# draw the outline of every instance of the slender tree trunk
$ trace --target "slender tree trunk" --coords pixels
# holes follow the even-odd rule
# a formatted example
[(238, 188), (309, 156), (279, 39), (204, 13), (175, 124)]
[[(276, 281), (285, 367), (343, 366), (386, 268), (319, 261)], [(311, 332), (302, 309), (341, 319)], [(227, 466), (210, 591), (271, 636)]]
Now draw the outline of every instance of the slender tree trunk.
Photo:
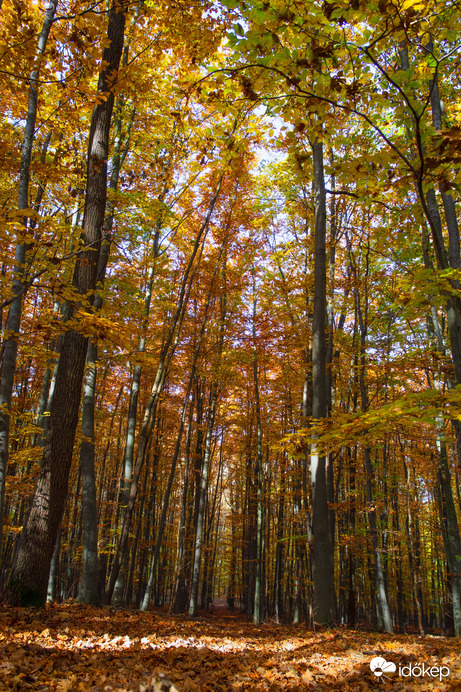
[(276, 548), (274, 578), (274, 611), (277, 624), (284, 620), (284, 604), (282, 588), (283, 584), (283, 576), (284, 540), (283, 542), (285, 523), (285, 481), (286, 472), (284, 459), (282, 459), (278, 465), (280, 476), (280, 488), (278, 500), (276, 539)]
[[(377, 527), (376, 508), (373, 496), (373, 468), (371, 459), (370, 448), (366, 445), (363, 450), (366, 476), (366, 487), (367, 511), (370, 528), (370, 532), (374, 558), (374, 573), (375, 577), (374, 592), (376, 598), (379, 624), (386, 632), (393, 633), (392, 620), (387, 595)], [(366, 381), (366, 349), (367, 327), (368, 299), (367, 289), (365, 286), (365, 308), (362, 310), (358, 288), (355, 289), (356, 299), (356, 312), (359, 320), (360, 336), (360, 371), (359, 378), (363, 412), (368, 411), (368, 393)], [(368, 274), (368, 247), (366, 262), (366, 281)], [(356, 268), (354, 263), (354, 272), (357, 284), (358, 278)]]
[(53, 553), (50, 568), (49, 578), (47, 592), (47, 603), (52, 603), (55, 599), (55, 587), (56, 573), (59, 560), (60, 549), (61, 539), (61, 528), (58, 532), (56, 543)]
[(243, 505), (245, 509), (245, 517), (242, 535), (242, 577), (243, 605), (246, 613), (249, 618), (253, 616), (254, 598), (255, 566), (256, 552), (256, 507), (254, 487), (254, 473), (252, 452), (253, 434), (252, 426), (250, 426), (245, 457), (245, 493)]
[(95, 477), (94, 448), (94, 408), (96, 381), (96, 367), (97, 349), (94, 341), (89, 341), (86, 359), (86, 370), (83, 387), (82, 414), (82, 440), (80, 450), (80, 470), (82, 482), (82, 508), (83, 542), (82, 571), (77, 602), (97, 605), (99, 602), (98, 525), (97, 497)]
[[(348, 446), (347, 451), (349, 458), (349, 501), (350, 505), (348, 515), (348, 527), (350, 535), (354, 537), (356, 530), (356, 464), (357, 448), (350, 449)], [(347, 610), (347, 621), (348, 627), (355, 627), (356, 621), (356, 607), (355, 584), (355, 561), (354, 546), (349, 544), (348, 549), (349, 558), (348, 561), (348, 587)]]
[[(443, 421), (435, 420), (436, 427), (438, 458), (437, 489), (438, 495), (439, 511), (447, 563), (452, 577), (450, 587), (452, 594), (453, 620), (455, 631), (458, 637), (461, 629), (461, 538), (451, 483), (451, 476), (448, 464), (448, 460), (444, 436)], [(448, 350), (445, 345), (442, 327), (435, 306), (431, 305), (428, 321), (429, 336), (436, 342), (436, 347), (443, 356), (448, 355)], [(423, 251), (425, 267), (432, 268), (432, 264), (427, 252), (424, 237), (423, 238)], [(440, 380), (434, 379), (435, 388), (441, 388)], [(447, 382), (449, 389), (453, 388), (453, 382), (449, 378)], [(459, 429), (456, 421), (454, 425), (455, 433)]]
[[(45, 603), (50, 564), (65, 503), (77, 424), (88, 339), (74, 328), (65, 333), (59, 362), (47, 436), (43, 454), (40, 474), (27, 524), (23, 528), (21, 543), (10, 578), (8, 598), (10, 602), (25, 605), (41, 605)], [(95, 107), (92, 117), (89, 140), (87, 167), (87, 181), (83, 227), (83, 241), (87, 248), (78, 257), (73, 280), (75, 288), (82, 297), (93, 291), (96, 285), (97, 259), (105, 212), (107, 188), (107, 162), (110, 126), (114, 100), (113, 83), (118, 71), (122, 51), (125, 22), (125, 11), (117, 2), (109, 12), (107, 37), (108, 44), (103, 53), (103, 70), (99, 77), (98, 92), (106, 97)], [(75, 307), (70, 310), (69, 318), (77, 314)]]
[(178, 535), (178, 544), (176, 564), (175, 589), (175, 594), (170, 607), (170, 611), (177, 613), (184, 612), (187, 605), (185, 575), (185, 546), (187, 515), (187, 501), (189, 494), (189, 483), (190, 453), (192, 434), (194, 403), (194, 398), (192, 398), (190, 409), (185, 449), (184, 462), (184, 476), (183, 480), (181, 508)]
[(374, 587), (378, 608), (378, 613), (380, 626), (388, 633), (393, 633), (392, 620), (388, 603), (384, 573), (379, 545), (376, 516), (376, 510), (373, 495), (372, 485), (373, 473), (370, 451), (369, 447), (367, 446), (363, 449), (366, 474), (366, 488), (369, 525), (374, 557), (374, 572), (375, 578)]
[(195, 541), (189, 608), (189, 616), (196, 617), (198, 608), (198, 599), (200, 568), (201, 564), (205, 508), (205, 503), (208, 490), (209, 472), (211, 456), (212, 438), (216, 410), (218, 397), (217, 384), (213, 382), (213, 390), (207, 418), (207, 429), (206, 433), (204, 455), (202, 467), (199, 497), (199, 501)]
[(165, 382), (169, 367), (178, 344), (181, 328), (189, 298), (191, 287), (197, 268), (193, 269), (195, 258), (203, 246), (208, 232), (210, 220), (221, 189), (224, 173), (222, 173), (218, 181), (216, 190), (210, 202), (207, 214), (199, 230), (184, 274), (179, 293), (177, 308), (172, 320), (168, 335), (162, 349), (154, 383), (149, 399), (144, 411), (143, 421), (139, 437), (136, 459), (130, 484), (128, 501), (124, 515), (121, 534), (105, 594), (104, 599), (106, 603), (110, 603), (119, 571), (123, 562), (129, 536), (132, 515), (137, 496), (137, 487), (139, 478), (144, 461), (147, 445), (154, 425), (157, 406)]
[[(135, 444), (135, 436), (138, 417), (138, 403), (142, 370), (142, 366), (138, 363), (134, 367), (129, 406), (123, 468), (123, 478), (121, 482), (121, 490), (119, 498), (119, 502), (122, 508), (122, 527), (131, 522), (131, 513), (127, 509), (130, 502), (130, 494), (132, 486), (133, 467)], [(150, 312), (156, 268), (159, 251), (161, 220), (157, 220), (154, 236), (153, 249), (153, 261), (149, 271), (144, 299), (144, 313), (141, 336), (138, 348), (138, 353), (144, 353), (146, 346), (146, 336)], [(124, 552), (116, 579), (112, 596), (112, 601), (117, 604), (122, 603), (127, 564), (127, 553), (125, 545)], [(167, 193), (166, 183), (158, 202), (163, 202)], [(168, 171), (171, 165), (171, 156), (165, 171), (165, 179), (168, 179)], [(149, 424), (151, 430), (154, 424), (154, 416)]]
[[(122, 515), (122, 523), (126, 524), (126, 508), (129, 504), (131, 483), (132, 479), (138, 404), (142, 369), (140, 364), (136, 364), (134, 368), (129, 407), (123, 466), (123, 477), (121, 483), (121, 491), (119, 497)], [(143, 354), (147, 340), (145, 336), (150, 310), (155, 271), (155, 263), (158, 253), (158, 241), (159, 235), (158, 230), (155, 235), (154, 246), (154, 263), (150, 269), (144, 301), (144, 310), (143, 333), (140, 340), (138, 352)], [(125, 548), (125, 554), (116, 580), (112, 597), (113, 603), (118, 604), (122, 603), (127, 564), (127, 552)]]
[(449, 467), (443, 420), (440, 415), (440, 419), (436, 422), (437, 431), (438, 466), (437, 471), (439, 512), (447, 564), (452, 601), (453, 624), (456, 636), (461, 636), (461, 542), (456, 511), (451, 484), (451, 475)]
[(406, 528), (408, 543), (408, 549), (410, 569), (412, 575), (413, 595), (417, 616), (418, 627), (420, 635), (424, 638), (425, 634), (423, 619), (422, 604), (420, 596), (420, 590), (418, 582), (420, 575), (417, 566), (417, 562), (415, 554), (415, 543), (413, 531), (412, 493), (410, 485), (410, 470), (408, 464), (404, 458), (404, 468), (406, 483), (406, 499), (407, 505)]
[[(448, 257), (451, 268), (459, 268), (460, 264), (460, 248), (459, 227), (456, 212), (455, 204), (452, 196), (448, 194), (442, 189), (440, 189), (445, 215), (448, 233)], [(430, 95), (432, 115), (432, 123), (436, 130), (441, 130), (443, 126), (444, 114), (440, 96), (437, 71), (432, 80), (430, 87)], [(424, 47), (429, 54), (433, 54), (434, 47), (432, 40)]]
[[(220, 444), (218, 469), (211, 507), (208, 516), (208, 527), (206, 533), (205, 539), (207, 555), (207, 570), (202, 589), (202, 602), (205, 600), (204, 606), (207, 611), (213, 601), (214, 587), (216, 576), (215, 570), (218, 541), (220, 530), (221, 504), (218, 500), (222, 495), (223, 473), (223, 453), (224, 435), (220, 434)], [(212, 531), (216, 517), (216, 527), (214, 541)], [(213, 449), (211, 452), (210, 461), (213, 456)]]
[(184, 402), (176, 444), (166, 488), (163, 500), (161, 515), (159, 519), (159, 524), (154, 551), (150, 566), (149, 575), (145, 591), (140, 608), (144, 612), (148, 608), (162, 544), (170, 498), (177, 462), (179, 455), (182, 437), (187, 410), (189, 404), (190, 392), (192, 385), (192, 380), (195, 375), (196, 361), (192, 367), (193, 373), (189, 380), (188, 390)]
[(201, 327), (193, 358), (189, 380), (185, 397), (176, 444), (164, 497), (161, 516), (159, 521), (159, 525), (154, 552), (151, 563), (149, 577), (141, 607), (141, 611), (146, 611), (149, 604), (152, 588), (162, 543), (171, 491), (173, 484), (176, 466), (179, 455), (181, 443), (192, 387), (195, 377), (195, 372), (207, 321), (215, 279), (220, 267), (222, 248), (220, 252), (208, 295)]
[(231, 550), (228, 587), (227, 592), (227, 604), (230, 610), (233, 612), (235, 607), (236, 587), (237, 554), (237, 538), (236, 533), (235, 518), (238, 510), (235, 506), (236, 502), (233, 489), (231, 484), (229, 491), (230, 502), (231, 532), (231, 543), (230, 550)]
[(255, 401), (256, 427), (256, 441), (257, 445), (256, 454), (256, 473), (255, 478), (257, 493), (257, 500), (256, 509), (257, 513), (256, 532), (256, 549), (255, 582), (253, 617), (254, 624), (260, 624), (262, 617), (261, 609), (262, 593), (262, 585), (263, 533), (264, 529), (263, 524), (263, 467), (261, 411), (258, 370), (257, 340), (256, 327), (256, 309), (257, 305), (255, 273), (253, 268), (253, 307), (252, 324), (253, 346), (253, 381)]

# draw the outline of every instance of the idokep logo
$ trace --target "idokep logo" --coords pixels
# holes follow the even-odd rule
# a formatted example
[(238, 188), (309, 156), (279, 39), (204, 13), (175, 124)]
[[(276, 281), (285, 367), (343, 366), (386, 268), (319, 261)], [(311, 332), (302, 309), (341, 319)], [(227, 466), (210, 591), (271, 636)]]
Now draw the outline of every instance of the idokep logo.
[(429, 666), (424, 663), (418, 664), (408, 663), (410, 664), (399, 664), (398, 668), (393, 662), (389, 661), (382, 657), (374, 657), (370, 662), (370, 668), (379, 681), (381, 681), (386, 678), (390, 679), (397, 672), (398, 675), (405, 678), (412, 677), (418, 678), (428, 676), (428, 677), (437, 678), (441, 681), (450, 674), (450, 670), (448, 666)]
[(387, 661), (382, 657), (374, 657), (370, 663), (370, 667), (372, 671), (376, 677), (381, 678), (382, 676), (387, 677), (392, 674), (396, 672), (396, 666), (394, 663)]

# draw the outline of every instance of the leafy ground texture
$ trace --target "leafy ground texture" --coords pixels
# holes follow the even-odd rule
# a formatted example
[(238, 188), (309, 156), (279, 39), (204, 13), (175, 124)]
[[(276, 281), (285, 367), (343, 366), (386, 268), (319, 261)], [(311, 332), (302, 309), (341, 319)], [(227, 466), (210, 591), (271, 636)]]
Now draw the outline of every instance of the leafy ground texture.
[[(94, 692), (156, 690), (187, 692), (238, 692), (246, 690), (354, 690), (461, 690), (461, 657), (459, 640), (431, 636), (424, 638), (408, 635), (388, 635), (340, 629), (312, 632), (300, 626), (281, 626), (270, 622), (256, 627), (240, 615), (221, 610), (202, 618), (192, 619), (155, 612), (141, 613), (131, 610), (99, 609), (69, 604), (49, 607), (45, 611), (11, 608), (0, 609), (0, 690), (51, 690), (61, 692), (80, 690)], [(396, 665), (396, 672), (387, 669), (388, 677), (375, 675), (370, 668), (370, 660), (378, 657)]]

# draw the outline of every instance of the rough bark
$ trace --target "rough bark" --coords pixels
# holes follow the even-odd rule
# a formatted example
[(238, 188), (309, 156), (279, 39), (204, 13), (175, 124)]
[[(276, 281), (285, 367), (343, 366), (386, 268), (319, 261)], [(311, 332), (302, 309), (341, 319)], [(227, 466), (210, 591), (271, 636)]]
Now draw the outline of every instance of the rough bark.
[[(324, 419), (327, 413), (326, 345), (326, 311), (327, 307), (326, 290), (326, 200), (323, 161), (323, 145), (318, 141), (312, 144), (314, 169), (315, 221), (314, 297), (314, 308), (312, 334), (312, 370), (313, 374), (312, 415), (316, 423)], [(330, 625), (333, 621), (334, 585), (333, 570), (333, 558), (330, 538), (327, 493), (326, 462), (325, 456), (318, 451), (316, 440), (313, 438), (311, 446), (312, 526), (312, 566), (314, 587), (313, 606), (315, 621), (324, 625)]]
[[(27, 285), (27, 278), (24, 273), (24, 269), (28, 245), (19, 237), (15, 250), (14, 275), (12, 290), (13, 300), (10, 304), (5, 326), (5, 340), (2, 346), (3, 353), (0, 386), (0, 549), (2, 544), (4, 507), (5, 479), (8, 462), (9, 446), (10, 414), (18, 345), (18, 334), (20, 330), (23, 298)], [(18, 190), (18, 210), (28, 209), (29, 205), (30, 168), (37, 116), (40, 64), (44, 53), (55, 14), (58, 0), (50, 0), (45, 13), (43, 25), (39, 36), (36, 56), (37, 66), (30, 74), (28, 98), (28, 106), (22, 146)], [(21, 222), (26, 232), (28, 225), (28, 219), (26, 215)]]
[[(8, 598), (10, 603), (41, 606), (45, 603), (50, 565), (66, 498), (78, 417), (88, 338), (76, 329), (69, 329), (64, 336), (58, 368), (48, 430), (46, 438), (39, 477), (27, 523), (23, 528), (20, 547), (16, 556), (9, 583)], [(111, 119), (114, 102), (113, 84), (116, 79), (122, 52), (125, 21), (125, 11), (119, 3), (115, 3), (109, 12), (107, 37), (108, 44), (103, 53), (103, 69), (99, 76), (98, 91), (103, 97), (93, 111), (89, 139), (87, 162), (87, 177), (82, 239), (85, 249), (78, 257), (73, 278), (74, 287), (83, 298), (93, 291), (96, 285), (97, 263), (105, 212), (107, 188), (107, 162)], [(76, 316), (78, 305), (73, 305), (69, 311), (69, 317)]]

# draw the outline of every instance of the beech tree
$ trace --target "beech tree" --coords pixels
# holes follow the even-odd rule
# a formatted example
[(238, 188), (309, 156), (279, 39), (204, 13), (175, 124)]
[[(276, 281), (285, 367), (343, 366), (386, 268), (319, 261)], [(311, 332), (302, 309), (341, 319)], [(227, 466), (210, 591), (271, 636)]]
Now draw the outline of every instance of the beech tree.
[[(19, 548), (14, 561), (9, 582), (9, 601), (23, 605), (45, 603), (49, 569), (65, 502), (79, 408), (88, 337), (78, 330), (78, 310), (85, 306), (77, 302), (68, 310), (67, 321), (74, 319), (74, 325), (66, 331), (61, 348), (48, 430), (41, 463), (40, 474), (29, 514), (23, 529)], [(126, 13), (126, 7), (116, 1), (108, 15), (107, 39), (108, 45), (103, 52), (103, 69), (99, 76), (98, 91), (103, 100), (94, 108), (89, 136), (87, 160), (87, 177), (83, 223), (82, 243), (85, 249), (77, 259), (73, 280), (76, 296), (86, 296), (94, 290), (96, 283), (97, 260), (101, 244), (106, 202), (107, 161), (111, 120), (115, 95), (114, 90), (122, 52)]]
[[(15, 259), (12, 298), (8, 300), (9, 308), (5, 325), (6, 337), (2, 344), (2, 375), (0, 385), (0, 547), (3, 533), (5, 478), (8, 461), (11, 406), (12, 394), (17, 354), (17, 334), (20, 330), (23, 295), (27, 288), (27, 278), (24, 272), (28, 244), (21, 236), (27, 239), (29, 218), (27, 210), (29, 209), (29, 193), (30, 169), (37, 114), (40, 67), (46, 47), (57, 6), (57, 0), (50, 2), (46, 10), (34, 60), (36, 66), (31, 70), (28, 97), (27, 113), (22, 146), (18, 186), (18, 209), (22, 214), (22, 228), (18, 233), (18, 241), (15, 248)], [(35, 213), (39, 212), (36, 205)]]

